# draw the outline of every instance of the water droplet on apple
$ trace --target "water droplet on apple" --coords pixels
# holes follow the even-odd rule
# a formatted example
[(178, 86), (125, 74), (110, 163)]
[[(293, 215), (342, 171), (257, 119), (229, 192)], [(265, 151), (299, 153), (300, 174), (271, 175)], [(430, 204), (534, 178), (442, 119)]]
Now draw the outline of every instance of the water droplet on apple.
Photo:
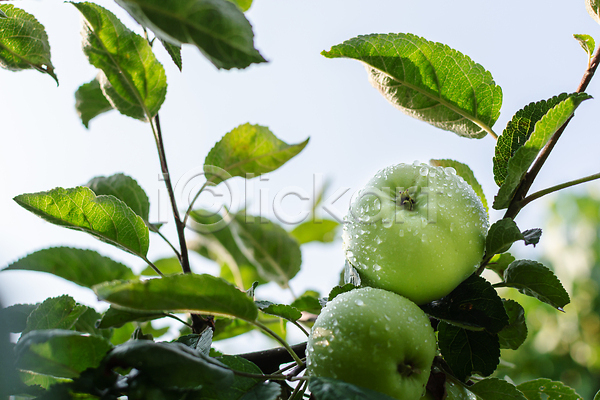
[(364, 306), (365, 303), (363, 303), (365, 302), (359, 299), (358, 298), (355, 302), (356, 305), (359, 306)]
[(400, 229), (399, 232), (399, 236), (402, 237), (404, 236), (404, 230)]
[(375, 264), (373, 268), (375, 271), (380, 271), (382, 268), (380, 265), (376, 264)]

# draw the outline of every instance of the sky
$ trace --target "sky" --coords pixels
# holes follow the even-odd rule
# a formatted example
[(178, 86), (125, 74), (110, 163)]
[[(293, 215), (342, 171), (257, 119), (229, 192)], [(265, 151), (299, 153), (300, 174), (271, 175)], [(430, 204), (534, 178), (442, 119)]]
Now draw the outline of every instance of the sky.
[[(351, 195), (381, 168), (398, 163), (447, 157), (469, 164), (482, 186), (490, 204), (497, 189), (491, 172), (495, 141), (490, 137), (472, 141), (409, 118), (387, 103), (369, 83), (362, 64), (348, 59), (325, 59), (320, 52), (355, 36), (372, 33), (412, 33), (451, 46), (485, 67), (503, 89), (503, 106), (494, 130), (500, 134), (514, 113), (526, 104), (575, 90), (587, 65), (586, 55), (571, 35), (582, 32), (600, 39), (600, 27), (587, 14), (583, 1), (543, 0), (487, 2), (476, 0), (385, 1), (277, 0), (256, 0), (246, 15), (255, 30), (255, 46), (269, 62), (243, 70), (219, 71), (193, 47), (183, 46), (183, 72), (179, 72), (162, 49), (155, 50), (167, 73), (168, 93), (160, 114), (171, 176), (177, 181), (201, 166), (207, 153), (224, 134), (244, 122), (266, 126), (288, 144), (311, 140), (302, 153), (264, 179), (253, 181), (251, 197), (255, 207), (262, 192), (266, 211), (275, 197), (293, 185), (312, 195), (319, 182), (329, 181), (329, 195), (339, 190), (350, 189), (334, 206), (338, 217), (346, 214)], [(2, 228), (0, 232), (0, 267), (38, 250), (53, 246), (88, 248), (116, 259), (138, 271), (144, 268), (143, 262), (85, 234), (52, 226), (18, 206), (11, 198), (19, 194), (82, 185), (93, 177), (122, 172), (136, 179), (151, 199), (151, 220), (164, 219), (166, 199), (150, 126), (112, 111), (91, 121), (89, 130), (82, 125), (74, 109), (74, 92), (80, 85), (93, 79), (96, 74), (81, 51), (81, 19), (73, 5), (53, 0), (12, 2), (34, 15), (45, 25), (52, 48), (52, 60), (61, 85), (36, 71), (13, 72), (0, 69), (0, 117), (4, 141), (0, 148)], [(600, 139), (596, 122), (600, 109), (596, 99), (584, 102), (535, 183), (533, 191), (598, 172)], [(30, 303), (67, 293), (88, 305), (101, 307), (91, 292), (43, 273), (0, 272), (0, 300), (6, 305), (22, 302)], [(312, 287), (325, 295), (337, 283), (344, 260), (340, 238), (330, 245), (312, 244), (303, 247), (303, 269), (290, 284), (297, 294)], [(530, 204), (516, 219), (522, 230), (542, 226), (546, 198)], [(290, 301), (290, 294), (271, 284), (257, 292), (264, 299)], [(151, 237), (150, 260), (170, 256), (169, 248), (155, 236)], [(139, 32), (134, 21), (112, 1), (96, 2), (116, 13), (129, 27)], [(216, 273), (216, 266), (195, 256), (192, 263), (197, 272)], [(290, 196), (283, 204), (291, 215), (303, 206)], [(600, 96), (598, 77), (588, 88), (589, 94)], [(175, 238), (172, 222), (163, 228), (170, 239)], [(233, 180), (237, 190), (245, 189), (242, 180)], [(492, 211), (491, 221), (501, 218), (502, 212)]]

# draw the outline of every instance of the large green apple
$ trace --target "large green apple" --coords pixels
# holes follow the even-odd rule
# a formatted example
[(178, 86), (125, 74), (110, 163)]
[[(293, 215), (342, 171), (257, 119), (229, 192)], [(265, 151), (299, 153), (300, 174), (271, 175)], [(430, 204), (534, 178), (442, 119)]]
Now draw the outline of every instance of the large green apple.
[(312, 376), (321, 376), (333, 378), (381, 392), (395, 398), (405, 400), (418, 400), (424, 393), (437, 347), (434, 332), (428, 318), (416, 304), (405, 298), (389, 291), (373, 288), (360, 288), (338, 295), (322, 310), (311, 331), (307, 346), (307, 371)]
[(452, 168), (434, 167), (424, 164), (415, 163), (391, 166), (377, 173), (353, 199), (344, 227), (343, 240), (347, 260), (358, 271), (362, 285), (377, 287), (396, 292), (420, 305), (440, 298), (448, 294), (459, 284), (475, 271), (483, 256), (488, 225), (487, 213), (481, 201), (470, 186)]

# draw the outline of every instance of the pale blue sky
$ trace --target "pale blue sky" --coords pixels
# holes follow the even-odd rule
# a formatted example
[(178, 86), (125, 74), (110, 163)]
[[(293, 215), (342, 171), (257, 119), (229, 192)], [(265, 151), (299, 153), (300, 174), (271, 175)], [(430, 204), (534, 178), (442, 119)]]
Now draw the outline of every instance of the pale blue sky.
[[(357, 61), (325, 58), (318, 53), (359, 34), (398, 32), (412, 33), (448, 45), (464, 53), (489, 70), (504, 92), (503, 111), (494, 129), (499, 134), (514, 113), (528, 103), (575, 90), (586, 66), (586, 56), (571, 34), (590, 33), (600, 42), (600, 27), (586, 13), (583, 1), (543, 0), (484, 2), (477, 0), (385, 1), (257, 0), (247, 15), (254, 27), (256, 46), (270, 63), (253, 66), (243, 71), (218, 71), (192, 47), (183, 48), (184, 68), (180, 74), (162, 50), (157, 53), (166, 68), (169, 87), (161, 118), (171, 172), (175, 180), (203, 163), (204, 157), (221, 136), (243, 122), (265, 125), (284, 141), (295, 144), (311, 136), (310, 143), (302, 153), (263, 182), (256, 182), (256, 189), (268, 190), (271, 197), (291, 184), (311, 192), (315, 173), (331, 181), (333, 191), (339, 188), (357, 189), (381, 168), (397, 163), (448, 157), (469, 164), (482, 184), (490, 204), (497, 188), (492, 179), (493, 139), (468, 140), (411, 119), (390, 106), (369, 84), (363, 67)], [(32, 71), (15, 73), (0, 69), (0, 114), (4, 138), (0, 151), (2, 193), (0, 200), (3, 228), (0, 232), (0, 266), (45, 247), (64, 245), (91, 249), (116, 258), (139, 271), (144, 263), (84, 234), (52, 226), (19, 207), (11, 198), (19, 194), (80, 185), (95, 176), (123, 172), (137, 179), (152, 200), (151, 218), (159, 216), (156, 203), (163, 188), (150, 127), (113, 111), (92, 121), (88, 131), (81, 125), (74, 109), (73, 91), (96, 75), (80, 50), (80, 18), (74, 6), (55, 0), (31, 1), (13, 2), (36, 16), (47, 28), (60, 87), (49, 77)], [(597, 150), (600, 146), (597, 121), (600, 109), (596, 99), (584, 103), (539, 178), (538, 189), (600, 171)], [(35, 302), (67, 292), (83, 302), (95, 305), (92, 293), (44, 274), (6, 272), (0, 274), (0, 297), (6, 305), (18, 302)], [(343, 260), (340, 240), (330, 246), (312, 245), (304, 247), (304, 269), (292, 283), (296, 294), (313, 287), (325, 293), (336, 284)], [(524, 230), (541, 225), (544, 201), (525, 208), (517, 221)], [(151, 238), (150, 258), (169, 256), (169, 249), (155, 236)], [(258, 293), (264, 297), (290, 299), (287, 294), (272, 286)], [(130, 27), (136, 26), (111, 0), (98, 3), (117, 12)], [(215, 271), (212, 265), (195, 258), (198, 271)], [(343, 215), (348, 207), (349, 194), (335, 204)], [(587, 91), (600, 97), (598, 78)], [(492, 221), (503, 215), (494, 211)], [(290, 209), (298, 205), (290, 200)]]

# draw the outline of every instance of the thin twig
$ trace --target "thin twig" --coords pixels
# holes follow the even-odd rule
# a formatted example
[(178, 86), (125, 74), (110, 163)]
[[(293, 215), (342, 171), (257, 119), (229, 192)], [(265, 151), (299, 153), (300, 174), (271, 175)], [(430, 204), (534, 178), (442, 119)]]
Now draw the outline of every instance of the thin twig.
[(174, 252), (178, 259), (182, 258), (179, 252), (173, 245), (159, 230), (159, 229), (152, 224), (147, 221), (145, 221), (149, 227), (150, 230), (155, 233), (159, 235), (171, 248)]
[(551, 187), (534, 193), (528, 196), (519, 203), (521, 208), (533, 201), (543, 196), (557, 191), (562, 189), (584, 183), (598, 179), (600, 179), (600, 172), (586, 177), (556, 185)]
[[(514, 219), (520, 211), (522, 207), (521, 203), (526, 196), (534, 181), (551, 152), (572, 118), (571, 117), (555, 132), (541, 152), (529, 171), (525, 175), (521, 183), (517, 189), (513, 198), (503, 218), (510, 218)], [(600, 47), (599, 47), (585, 72), (576, 92), (581, 93), (585, 91), (595, 73), (600, 61)]]

